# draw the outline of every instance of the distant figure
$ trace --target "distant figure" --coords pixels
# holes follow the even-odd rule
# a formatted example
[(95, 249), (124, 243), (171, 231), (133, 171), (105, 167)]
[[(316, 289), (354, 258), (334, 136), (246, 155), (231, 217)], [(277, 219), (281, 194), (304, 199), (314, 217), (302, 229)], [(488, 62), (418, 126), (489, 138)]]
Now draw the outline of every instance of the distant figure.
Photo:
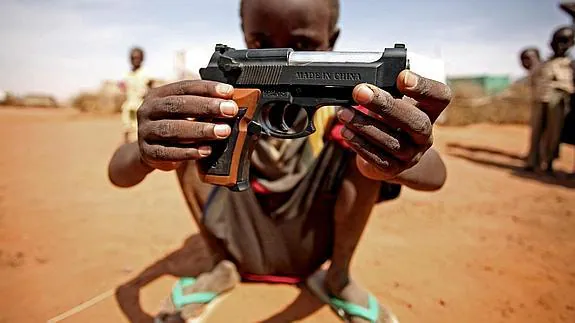
[(520, 59), (522, 66), (528, 71), (528, 76), (527, 76), (532, 98), (531, 101), (531, 135), (529, 152), (527, 158), (527, 165), (525, 169), (528, 171), (533, 171), (538, 168), (540, 163), (541, 143), (544, 121), (544, 113), (541, 104), (537, 103), (535, 99), (535, 85), (533, 79), (533, 72), (541, 62), (540, 53), (537, 48), (530, 47), (523, 50), (520, 54)]
[[(553, 173), (553, 163), (558, 155), (558, 149), (560, 142), (565, 116), (569, 109), (570, 101), (570, 97), (575, 91), (573, 81), (573, 70), (571, 66), (571, 60), (567, 55), (568, 51), (574, 44), (574, 30), (570, 27), (561, 27), (554, 32), (550, 43), (550, 46), (553, 51), (553, 55), (550, 59), (543, 63), (534, 71), (535, 93), (535, 99), (544, 111), (545, 119), (542, 141), (542, 160), (546, 166), (545, 170), (549, 173)], [(538, 162), (535, 167), (541, 167), (541, 163)]]
[(540, 54), (540, 53), (538, 49), (534, 47), (530, 47), (523, 50), (520, 55), (520, 59), (523, 67), (529, 72), (533, 71), (536, 66), (541, 63)]
[(143, 101), (143, 98), (147, 92), (152, 86), (153, 81), (148, 75), (142, 66), (144, 59), (144, 50), (138, 47), (135, 47), (130, 50), (130, 61), (132, 66), (131, 71), (126, 74), (123, 83), (123, 89), (126, 94), (126, 100), (122, 106), (122, 113), (121, 117), (124, 130), (124, 142), (127, 143), (137, 141), (137, 111)]

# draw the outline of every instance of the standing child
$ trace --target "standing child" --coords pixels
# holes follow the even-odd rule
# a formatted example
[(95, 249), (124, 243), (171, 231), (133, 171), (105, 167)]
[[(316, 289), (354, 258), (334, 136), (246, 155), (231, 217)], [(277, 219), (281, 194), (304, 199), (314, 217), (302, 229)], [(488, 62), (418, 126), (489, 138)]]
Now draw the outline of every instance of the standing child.
[(573, 81), (573, 70), (571, 64), (571, 59), (566, 55), (574, 43), (574, 30), (570, 27), (561, 27), (554, 32), (551, 39), (550, 46), (553, 51), (553, 56), (536, 69), (534, 77), (536, 96), (536, 101), (540, 104), (546, 115), (543, 136), (542, 160), (546, 166), (546, 171), (551, 174), (553, 173), (553, 163), (556, 158), (561, 138), (561, 133), (563, 128), (565, 116), (568, 111), (570, 103), (570, 97), (575, 91)]
[(524, 170), (533, 171), (539, 168), (540, 163), (541, 145), (541, 140), (543, 132), (544, 116), (543, 110), (541, 104), (538, 104), (535, 99), (535, 88), (533, 78), (533, 72), (541, 62), (539, 50), (536, 48), (525, 48), (520, 55), (520, 60), (522, 65), (528, 73), (527, 79), (531, 97), (531, 131), (529, 152), (527, 158), (527, 165)]
[(527, 164), (524, 169), (527, 171), (533, 171), (540, 168), (541, 161), (541, 139), (543, 135), (543, 127), (545, 123), (545, 116), (543, 108), (535, 99), (535, 83), (533, 79), (534, 72), (541, 62), (541, 57), (537, 48), (531, 47), (523, 50), (519, 56), (522, 65), (528, 73), (527, 78), (531, 99), (531, 138), (529, 148), (529, 152), (527, 156)]
[(126, 75), (123, 81), (122, 87), (126, 95), (126, 99), (121, 108), (121, 116), (124, 132), (124, 143), (127, 143), (137, 141), (137, 119), (136, 115), (138, 109), (142, 103), (145, 95), (152, 85), (152, 81), (142, 66), (144, 59), (144, 50), (138, 47), (135, 47), (130, 50), (130, 62), (132, 66), (130, 71)]

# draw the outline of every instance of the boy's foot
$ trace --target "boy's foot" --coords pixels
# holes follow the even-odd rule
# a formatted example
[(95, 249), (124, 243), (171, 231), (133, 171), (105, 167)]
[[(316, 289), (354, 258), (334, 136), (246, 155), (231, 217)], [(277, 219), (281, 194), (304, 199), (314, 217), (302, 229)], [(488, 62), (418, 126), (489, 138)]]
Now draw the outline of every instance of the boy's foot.
[(234, 288), (240, 279), (236, 266), (231, 261), (223, 260), (210, 272), (201, 274), (196, 279), (192, 278), (182, 278), (176, 285), (172, 294), (163, 301), (156, 322), (200, 322), (218, 302), (222, 300), (222, 294)]
[(307, 285), (311, 292), (324, 302), (332, 307), (332, 308), (341, 318), (354, 323), (363, 323), (367, 322), (372, 323), (400, 323), (391, 311), (381, 306), (374, 296), (351, 280), (337, 295), (329, 291), (329, 285), (326, 280), (327, 271), (321, 269), (307, 279)]

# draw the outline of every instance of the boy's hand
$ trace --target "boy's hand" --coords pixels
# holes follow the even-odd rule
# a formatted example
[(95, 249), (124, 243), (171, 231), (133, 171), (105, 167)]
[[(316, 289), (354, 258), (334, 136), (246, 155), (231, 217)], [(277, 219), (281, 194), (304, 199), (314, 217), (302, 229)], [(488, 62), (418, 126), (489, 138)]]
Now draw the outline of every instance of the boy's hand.
[(231, 99), (234, 89), (230, 85), (209, 81), (195, 80), (193, 81), (182, 81), (151, 89), (145, 98), (142, 105), (138, 110), (138, 140), (142, 161), (153, 168), (163, 170), (172, 170), (177, 168), (181, 162), (188, 160), (196, 160), (208, 156), (212, 151), (206, 142), (227, 138), (232, 131), (227, 124), (218, 124), (189, 120), (196, 118), (210, 119), (215, 118), (230, 118), (235, 116), (238, 111), (237, 104)]
[(407, 169), (417, 164), (422, 155), (431, 147), (433, 142), (432, 129), (434, 122), (451, 101), (451, 92), (448, 86), (442, 83), (422, 77), (406, 70), (400, 73), (397, 80), (398, 89), (409, 98), (397, 99), (393, 98), (390, 94), (372, 85), (360, 84), (353, 91), (354, 100), (370, 111), (368, 116), (354, 109), (345, 108), (338, 112), (338, 117), (345, 125), (342, 135), (358, 154), (357, 161), (358, 166), (363, 175), (371, 179), (380, 180), (390, 179)]

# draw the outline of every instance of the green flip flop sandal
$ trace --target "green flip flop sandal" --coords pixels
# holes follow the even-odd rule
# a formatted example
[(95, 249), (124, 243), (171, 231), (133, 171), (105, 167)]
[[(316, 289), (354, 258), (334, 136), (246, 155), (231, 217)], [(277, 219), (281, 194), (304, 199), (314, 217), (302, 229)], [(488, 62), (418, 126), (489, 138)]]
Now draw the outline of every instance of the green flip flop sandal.
[(373, 323), (399, 323), (399, 321), (395, 315), (390, 311), (384, 308), (382, 308), (377, 300), (372, 294), (368, 294), (368, 308), (339, 299), (328, 294), (324, 287), (323, 282), (325, 278), (325, 271), (318, 273), (311, 276), (306, 280), (306, 284), (309, 290), (324, 303), (330, 306), (333, 311), (344, 321), (348, 320), (349, 317), (358, 317)]
[(191, 304), (207, 304), (214, 300), (218, 295), (212, 292), (200, 292), (187, 295), (184, 295), (184, 289), (191, 286), (195, 284), (196, 279), (191, 277), (185, 277), (178, 280), (172, 291), (172, 300), (177, 310), (181, 310), (185, 306)]
[(186, 321), (188, 323), (201, 323), (208, 316), (213, 309), (226, 295), (219, 295), (213, 292), (199, 292), (185, 295), (184, 290), (196, 283), (196, 279), (192, 277), (183, 277), (177, 281), (172, 290), (170, 299), (176, 312), (172, 314), (162, 313), (155, 317), (154, 323), (162, 323), (166, 321), (169, 316), (178, 315), (186, 305), (195, 304), (208, 304), (200, 316)]
[(340, 299), (334, 297), (330, 297), (330, 303), (333, 308), (335, 308), (339, 316), (344, 319), (348, 316), (358, 317), (368, 321), (372, 323), (377, 323), (379, 319), (379, 303), (373, 295), (369, 294), (368, 297), (368, 308), (344, 301)]

